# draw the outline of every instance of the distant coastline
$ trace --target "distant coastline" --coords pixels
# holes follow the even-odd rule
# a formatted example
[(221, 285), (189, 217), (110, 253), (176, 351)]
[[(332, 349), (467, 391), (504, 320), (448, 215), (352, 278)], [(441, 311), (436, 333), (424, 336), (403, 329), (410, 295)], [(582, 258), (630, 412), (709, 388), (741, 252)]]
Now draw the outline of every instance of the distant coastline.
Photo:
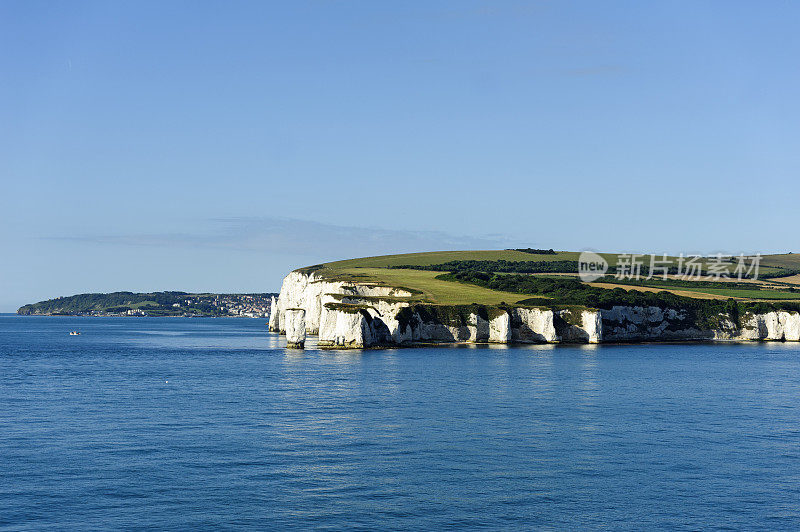
[(270, 293), (226, 294), (204, 293), (191, 293), (175, 291), (145, 293), (123, 292), (80, 294), (52, 299), (22, 306), (16, 312), (21, 315), (60, 316), (115, 317), (236, 317), (269, 318), (271, 298), (278, 294)]

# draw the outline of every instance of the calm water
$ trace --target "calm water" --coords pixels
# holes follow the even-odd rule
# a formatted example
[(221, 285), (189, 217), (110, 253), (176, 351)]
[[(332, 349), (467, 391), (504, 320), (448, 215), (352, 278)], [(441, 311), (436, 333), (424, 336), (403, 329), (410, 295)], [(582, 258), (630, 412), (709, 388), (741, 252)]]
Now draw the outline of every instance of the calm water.
[[(672, 528), (800, 529), (800, 348), (789, 343), (735, 346), (461, 347), (352, 352), (286, 351), (278, 336), (266, 333), (264, 320), (215, 319), (51, 318), (0, 316), (0, 529), (74, 529), (121, 528), (386, 529)], [(82, 336), (67, 336), (75, 328)]]

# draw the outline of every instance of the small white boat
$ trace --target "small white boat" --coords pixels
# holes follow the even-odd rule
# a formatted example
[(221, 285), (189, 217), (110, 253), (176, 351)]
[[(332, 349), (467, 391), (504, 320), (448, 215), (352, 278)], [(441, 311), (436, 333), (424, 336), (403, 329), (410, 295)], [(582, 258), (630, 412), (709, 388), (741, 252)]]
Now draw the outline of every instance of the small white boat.
[(69, 335), (73, 336), (80, 335), (81, 333), (77, 331), (70, 331)]

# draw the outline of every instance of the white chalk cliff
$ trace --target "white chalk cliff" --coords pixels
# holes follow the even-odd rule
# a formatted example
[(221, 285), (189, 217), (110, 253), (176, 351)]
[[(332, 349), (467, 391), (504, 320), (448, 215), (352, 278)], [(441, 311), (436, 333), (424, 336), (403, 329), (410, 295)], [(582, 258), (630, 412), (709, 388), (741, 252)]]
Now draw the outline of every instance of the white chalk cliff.
[(298, 270), (290, 273), (283, 281), (280, 293), (270, 317), (268, 330), (276, 332), (285, 332), (284, 316), (287, 309), (294, 308), (300, 308), (306, 311), (306, 328), (307, 334), (318, 334), (323, 310), (323, 304), (334, 299), (325, 297), (333, 294), (361, 296), (410, 297), (410, 293), (404, 290), (381, 286), (338, 281), (329, 281), (316, 278), (313, 272), (307, 273)]
[(318, 335), (318, 346), (333, 348), (362, 348), (376, 346), (401, 346), (429, 343), (585, 343), (651, 341), (800, 341), (800, 316), (797, 312), (779, 311), (745, 315), (739, 321), (720, 313), (713, 327), (701, 327), (687, 318), (686, 311), (656, 307), (615, 306), (610, 309), (513, 307), (493, 307), (478, 305), (446, 306), (427, 305), (407, 300), (413, 294), (403, 289), (349, 281), (332, 281), (316, 277), (313, 271), (296, 270), (284, 279), (278, 299), (272, 302), (268, 330), (287, 334), (287, 344), (302, 345), (307, 334)]

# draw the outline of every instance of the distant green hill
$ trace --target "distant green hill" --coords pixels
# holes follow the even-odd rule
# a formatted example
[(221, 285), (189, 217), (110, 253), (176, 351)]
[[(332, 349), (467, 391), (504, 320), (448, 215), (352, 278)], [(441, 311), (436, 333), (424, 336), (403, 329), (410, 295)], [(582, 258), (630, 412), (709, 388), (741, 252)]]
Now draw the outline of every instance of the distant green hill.
[(270, 298), (276, 294), (270, 293), (248, 294), (233, 294), (191, 293), (176, 291), (144, 293), (123, 292), (81, 294), (65, 297), (61, 297), (23, 306), (16, 313), (24, 315), (84, 315), (105, 316), (114, 315), (137, 316), (233, 316), (266, 317), (269, 311)]

